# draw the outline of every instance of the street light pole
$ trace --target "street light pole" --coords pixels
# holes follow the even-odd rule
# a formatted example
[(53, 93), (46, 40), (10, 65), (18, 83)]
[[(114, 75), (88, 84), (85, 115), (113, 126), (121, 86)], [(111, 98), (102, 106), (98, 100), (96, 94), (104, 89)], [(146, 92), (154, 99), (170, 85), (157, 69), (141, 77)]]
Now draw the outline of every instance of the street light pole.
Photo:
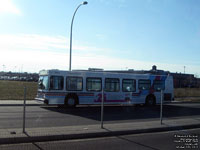
[(76, 13), (80, 6), (85, 5), (89, 4), (87, 3), (89, 2), (85, 1), (83, 2), (80, 4), (79, 4), (74, 13), (72, 18), (71, 25), (70, 39), (70, 53), (69, 66), (69, 71), (71, 71), (71, 63), (72, 57), (71, 59), (72, 51), (72, 31), (74, 18)]

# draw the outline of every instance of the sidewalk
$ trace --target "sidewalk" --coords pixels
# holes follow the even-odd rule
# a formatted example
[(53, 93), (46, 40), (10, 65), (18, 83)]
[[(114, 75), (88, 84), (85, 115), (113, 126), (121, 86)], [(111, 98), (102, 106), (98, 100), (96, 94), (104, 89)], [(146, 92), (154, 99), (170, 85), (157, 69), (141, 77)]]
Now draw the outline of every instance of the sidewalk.
[[(20, 106), (24, 105), (24, 100), (0, 100), (0, 106)], [(38, 102), (35, 100), (26, 100), (26, 105), (30, 106), (34, 106), (43, 105), (43, 103)]]
[(9, 144), (18, 143), (37, 142), (52, 141), (61, 140), (78, 139), (87, 138), (92, 138), (110, 136), (117, 136), (131, 134), (147, 133), (154, 132), (171, 131), (175, 130), (179, 130), (195, 128), (200, 128), (200, 118), (196, 118), (192, 119), (173, 119), (163, 120), (163, 124), (161, 125), (159, 120), (155, 121), (143, 122), (126, 123), (104, 124), (104, 129), (101, 129), (100, 124), (99, 125), (95, 125), (73, 126), (58, 127), (44, 128), (27, 128), (26, 130), (26, 134), (22, 133), (22, 129), (0, 129), (0, 144)]

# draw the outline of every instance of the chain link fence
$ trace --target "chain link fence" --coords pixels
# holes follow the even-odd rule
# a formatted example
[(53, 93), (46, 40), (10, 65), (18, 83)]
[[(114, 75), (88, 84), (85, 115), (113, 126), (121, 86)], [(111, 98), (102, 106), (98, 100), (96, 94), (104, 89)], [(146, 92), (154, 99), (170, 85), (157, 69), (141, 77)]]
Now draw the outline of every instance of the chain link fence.
[[(64, 129), (59, 132), (59, 129), (63, 127), (67, 127), (72, 129), (79, 126), (84, 127), (83, 129), (87, 130), (89, 126), (94, 125), (98, 125), (100, 130), (102, 126), (102, 116), (102, 110), (100, 105), (92, 106), (82, 105), (78, 105), (76, 108), (62, 107), (55, 105), (50, 106), (37, 104), (35, 101), (31, 103), (29, 102), (34, 99), (37, 93), (37, 83), (35, 82), (4, 81), (0, 81), (0, 101), (8, 100), (6, 102), (13, 100), (19, 100), (21, 105), (16, 105), (16, 107), (9, 106), (0, 108), (1, 118), (0, 129), (5, 129), (11, 131), (13, 131), (9, 129), (16, 128), (22, 131), (23, 125), (23, 113), (24, 87), (26, 87), (26, 99), (25, 124), (24, 128), (27, 129), (33, 128), (38, 129), (38, 134), (40, 134), (39, 131), (45, 130), (51, 134), (51, 128), (57, 128), (57, 133), (61, 133)], [(135, 106), (120, 106), (110, 105), (108, 106), (104, 106), (103, 120), (104, 122), (103, 127), (110, 125), (116, 126), (120, 124), (135, 123), (141, 122), (144, 127), (147, 122), (153, 121), (157, 121), (158, 124), (160, 124), (160, 105), (156, 105), (155, 107), (149, 107), (137, 105)], [(170, 119), (176, 120), (173, 125), (177, 124), (180, 118), (190, 119), (192, 115), (193, 118), (200, 121), (200, 111), (199, 106), (195, 106), (195, 104), (185, 104), (183, 105), (178, 103), (176, 104), (163, 104), (163, 110), (162, 121), (164, 125)], [(186, 99), (189, 97), (194, 97), (198, 98), (200, 89), (175, 89), (175, 98), (183, 98), (184, 94)]]

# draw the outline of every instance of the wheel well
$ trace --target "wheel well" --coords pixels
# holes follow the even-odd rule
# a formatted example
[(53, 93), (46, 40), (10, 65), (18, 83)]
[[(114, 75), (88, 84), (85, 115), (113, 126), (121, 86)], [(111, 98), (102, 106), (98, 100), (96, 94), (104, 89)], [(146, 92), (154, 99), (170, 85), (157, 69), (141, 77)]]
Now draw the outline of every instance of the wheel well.
[(149, 98), (153, 98), (155, 103), (156, 103), (156, 98), (154, 94), (149, 94), (146, 98), (145, 102), (147, 103), (147, 101)]
[(71, 97), (75, 98), (76, 102), (76, 104), (79, 104), (79, 100), (77, 94), (75, 93), (71, 93), (67, 94), (67, 95), (65, 99), (65, 101), (70, 97)]

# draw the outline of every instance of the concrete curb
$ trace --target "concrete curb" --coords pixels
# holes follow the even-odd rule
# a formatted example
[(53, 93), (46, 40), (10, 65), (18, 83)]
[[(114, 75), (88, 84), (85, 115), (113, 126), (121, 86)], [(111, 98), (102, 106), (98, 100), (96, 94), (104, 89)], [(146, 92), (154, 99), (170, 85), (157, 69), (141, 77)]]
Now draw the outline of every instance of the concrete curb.
[[(177, 101), (172, 101), (174, 102), (170, 102), (173, 104), (178, 104), (191, 103), (200, 103), (200, 101), (181, 101), (183, 102)], [(166, 103), (169, 104), (170, 104), (170, 103)]]
[(161, 127), (145, 129), (130, 130), (118, 131), (109, 131), (108, 129), (104, 128), (104, 131), (100, 132), (87, 133), (75, 134), (70, 134), (54, 135), (50, 135), (46, 136), (42, 135), (43, 136), (29, 136), (27, 133), (23, 134), (27, 137), (20, 137), (4, 138), (0, 138), (0, 144), (9, 144), (26, 143), (43, 142), (52, 141), (67, 140), (78, 139), (95, 138), (102, 137), (119, 136), (133, 134), (139, 134), (146, 133), (159, 132), (172, 131), (189, 129), (200, 128), (200, 124), (194, 124), (192, 125), (177, 126), (165, 127)]

